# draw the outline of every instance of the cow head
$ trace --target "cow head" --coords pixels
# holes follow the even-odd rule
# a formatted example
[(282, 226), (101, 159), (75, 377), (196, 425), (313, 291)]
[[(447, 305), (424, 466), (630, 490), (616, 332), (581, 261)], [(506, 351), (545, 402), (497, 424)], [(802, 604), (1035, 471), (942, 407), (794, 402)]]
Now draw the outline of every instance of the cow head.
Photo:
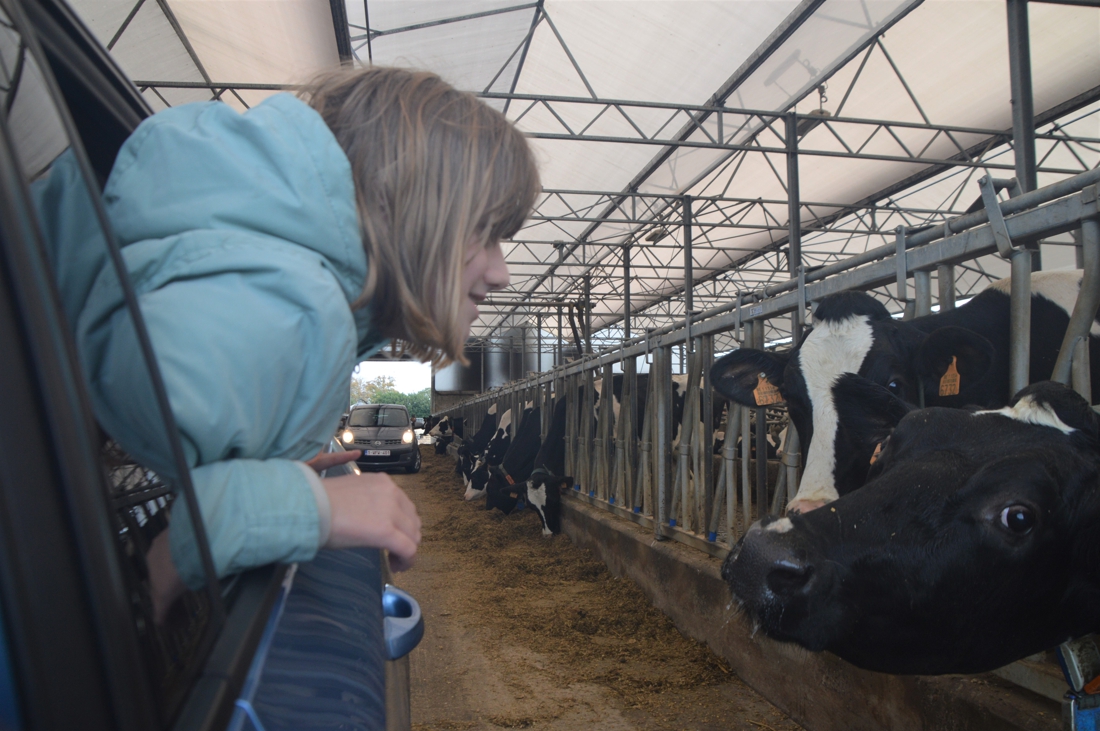
[[(788, 507), (791, 512), (804, 512), (830, 502), (860, 486), (866, 481), (866, 465), (878, 442), (869, 439), (879, 435), (878, 424), (894, 420), (900, 404), (919, 406), (923, 389), (925, 403), (946, 406), (987, 403), (994, 346), (978, 333), (956, 325), (922, 330), (919, 321), (903, 322), (892, 319), (883, 305), (865, 292), (843, 292), (822, 299), (813, 326), (796, 348), (781, 353), (742, 348), (719, 359), (712, 368), (713, 388), (737, 403), (752, 407), (758, 405), (758, 395), (771, 386), (779, 390), (801, 439), (806, 468), (797, 494)], [(960, 374), (958, 394), (940, 397), (940, 382), (952, 366)]]
[(981, 412), (931, 407), (904, 415), (875, 462), (866, 485), (823, 508), (782, 519), (768, 518), (752, 527), (726, 560), (721, 573), (737, 598), (768, 635), (815, 650), (828, 650), (861, 667), (881, 672), (930, 674), (983, 672), (1100, 628), (1100, 538), (1094, 528), (1100, 521), (1100, 487), (1098, 483), (1097, 418), (1085, 401), (1063, 386), (1041, 382), (1022, 391), (1008, 408)]
[(525, 483), (509, 481), (505, 474), (497, 470), (493, 470), (489, 475), (485, 493), (487, 510), (499, 509), (507, 515), (513, 512), (519, 503), (520, 498), (525, 496)]
[(542, 535), (549, 536), (561, 533), (561, 513), (562, 493), (569, 490), (575, 482), (572, 477), (560, 477), (552, 475), (545, 471), (535, 471), (526, 483), (526, 490), (527, 502), (539, 516), (542, 523)]

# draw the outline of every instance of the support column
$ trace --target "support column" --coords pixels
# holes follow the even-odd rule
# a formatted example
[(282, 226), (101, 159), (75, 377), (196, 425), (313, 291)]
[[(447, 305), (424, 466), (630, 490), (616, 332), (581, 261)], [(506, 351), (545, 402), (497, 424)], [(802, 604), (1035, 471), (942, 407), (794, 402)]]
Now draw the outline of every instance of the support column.
[[(685, 321), (690, 334), (691, 319), (694, 313), (693, 296), (693, 289), (694, 283), (693, 279), (692, 228), (692, 201), (690, 196), (684, 196), (682, 204), (683, 228), (684, 276), (684, 295)], [(681, 370), (684, 370), (683, 363), (681, 363)]]
[[(797, 118), (796, 113), (792, 112), (785, 116), (785, 131), (787, 151), (788, 234), (788, 268), (791, 279), (797, 278), (802, 261), (801, 252), (800, 187), (799, 180)], [(792, 330), (793, 346), (800, 344), (803, 325), (804, 310), (798, 310), (792, 320)]]
[(937, 268), (938, 302), (941, 313), (955, 308), (956, 293), (955, 282), (955, 274), (954, 265), (939, 265)]
[(592, 345), (591, 314), (591, 275), (585, 274), (583, 278), (584, 306), (583, 332), (585, 352), (590, 355), (593, 351)]
[[(1030, 50), (1028, 0), (1006, 0), (1010, 70), (1011, 100), (1013, 119), (1013, 144), (1018, 191), (1022, 194), (1036, 190), (1037, 184), (1034, 115)], [(1041, 256), (1037, 247), (1032, 253), (1032, 271), (1041, 271)]]
[(623, 340), (629, 340), (631, 336), (631, 275), (630, 271), (631, 263), (631, 247), (628, 243), (623, 249), (624, 290), (624, 315)]

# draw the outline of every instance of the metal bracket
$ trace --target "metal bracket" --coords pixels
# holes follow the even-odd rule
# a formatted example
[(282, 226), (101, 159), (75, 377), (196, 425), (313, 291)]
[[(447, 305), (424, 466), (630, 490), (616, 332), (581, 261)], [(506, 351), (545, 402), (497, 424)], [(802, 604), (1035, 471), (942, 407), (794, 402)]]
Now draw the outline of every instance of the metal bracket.
[(983, 202), (999, 253), (1005, 259), (1010, 259), (1013, 246), (997, 197), (993, 177), (986, 175), (977, 181), (981, 189), (981, 194)]

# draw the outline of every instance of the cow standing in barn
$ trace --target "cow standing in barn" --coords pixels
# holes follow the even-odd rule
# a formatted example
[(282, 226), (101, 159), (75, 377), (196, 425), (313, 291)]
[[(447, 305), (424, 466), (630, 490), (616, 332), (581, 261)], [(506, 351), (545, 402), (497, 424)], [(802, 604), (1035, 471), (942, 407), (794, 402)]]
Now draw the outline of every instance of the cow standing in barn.
[(510, 446), (512, 439), (512, 420), (511, 409), (507, 409), (504, 413), (495, 432), (489, 441), (483, 453), (476, 460), (468, 473), (463, 473), (466, 489), (464, 495), (466, 501), (476, 500), (484, 496), (486, 487), (491, 469), (499, 465)]
[[(1008, 357), (1010, 338), (1010, 282), (997, 282), (960, 308), (908, 321), (895, 321), (880, 302), (862, 292), (846, 292), (823, 298), (815, 314), (815, 325), (798, 347), (786, 352), (769, 352), (743, 348), (718, 360), (711, 371), (714, 388), (738, 403), (754, 407), (761, 389), (778, 389), (788, 406), (806, 455), (806, 468), (797, 494), (788, 506), (790, 512), (807, 512), (861, 486), (866, 481), (872, 455), (897, 420), (912, 407), (920, 405), (954, 407), (973, 405), (997, 409), (1009, 400)], [(1082, 277), (1079, 271), (1038, 272), (1032, 277), (1030, 378), (1033, 382), (1050, 378)], [(1093, 392), (1100, 392), (1100, 326), (1094, 324), (1090, 338)]]

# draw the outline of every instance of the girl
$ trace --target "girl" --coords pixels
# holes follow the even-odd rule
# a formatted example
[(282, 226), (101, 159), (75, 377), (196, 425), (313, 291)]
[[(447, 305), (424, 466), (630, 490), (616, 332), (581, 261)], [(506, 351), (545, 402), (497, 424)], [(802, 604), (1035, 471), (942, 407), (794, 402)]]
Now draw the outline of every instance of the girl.
[[(299, 97), (277, 94), (243, 115), (218, 102), (200, 103), (164, 110), (142, 123), (121, 149), (103, 195), (135, 288), (183, 442), (218, 576), (271, 562), (309, 560), (320, 547), (372, 546), (388, 549), (395, 568), (408, 567), (421, 537), (416, 508), (386, 474), (369, 474), (322, 479), (317, 473), (340, 458), (318, 456), (347, 406), (352, 366), (391, 340), (435, 365), (464, 360), (461, 352), (481, 300), (510, 281), (499, 242), (517, 232), (540, 191), (537, 170), (525, 139), (501, 114), (432, 74), (394, 68), (337, 71), (321, 78)], [(93, 287), (76, 328), (98, 415), (105, 429), (138, 460), (154, 466), (165, 460), (142, 442), (149, 397), (129, 391), (124, 366), (136, 345), (128, 328), (112, 327), (121, 297), (115, 286)], [(205, 579), (182, 499), (175, 503), (173, 526), (155, 540), (148, 557), (156, 605), (162, 615), (184, 584), (198, 588)]]

